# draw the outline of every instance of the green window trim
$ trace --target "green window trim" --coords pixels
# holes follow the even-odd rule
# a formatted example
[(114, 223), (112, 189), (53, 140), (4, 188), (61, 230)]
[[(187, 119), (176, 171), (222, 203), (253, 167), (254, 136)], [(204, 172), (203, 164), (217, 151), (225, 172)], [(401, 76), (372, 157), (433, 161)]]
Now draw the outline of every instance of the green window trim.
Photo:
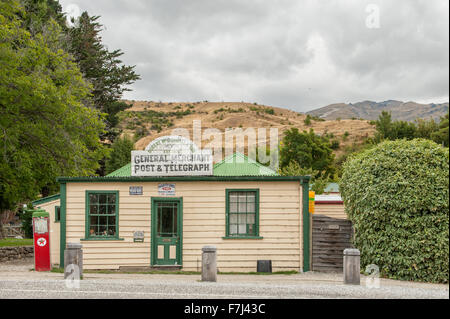
[[(226, 201), (226, 235), (222, 239), (261, 239), (264, 237), (259, 236), (259, 206), (260, 202), (259, 197), (260, 199), (259, 189), (226, 189), (225, 199)], [(246, 230), (247, 234), (238, 233), (234, 235), (230, 233), (230, 219), (231, 215), (230, 208), (230, 193), (234, 192), (240, 192), (251, 193), (249, 192), (255, 193), (254, 208), (254, 212), (248, 212), (246, 207), (245, 215), (255, 215), (254, 226), (254, 231), (250, 234), (248, 234), (249, 229), (249, 225), (250, 224), (246, 223)], [(241, 213), (236, 213), (238, 219), (240, 215), (244, 215)], [(247, 205), (249, 203), (246, 201)]]
[[(105, 241), (112, 240), (110, 241), (125, 240), (119, 237), (119, 191), (100, 191), (86, 190), (85, 209), (85, 238), (81, 241)], [(108, 195), (115, 194), (115, 199), (114, 203), (115, 207), (114, 214), (90, 214), (90, 195)], [(115, 217), (115, 235), (98, 235), (94, 236), (90, 235), (90, 227), (91, 229), (90, 221), (92, 216), (99, 217), (104, 215), (106, 217)], [(113, 204), (106, 203), (102, 206), (108, 206)], [(102, 205), (98, 202), (98, 207)], [(109, 226), (108, 224), (105, 226)]]
[(61, 207), (59, 206), (55, 206), (55, 223), (60, 223), (61, 217)]

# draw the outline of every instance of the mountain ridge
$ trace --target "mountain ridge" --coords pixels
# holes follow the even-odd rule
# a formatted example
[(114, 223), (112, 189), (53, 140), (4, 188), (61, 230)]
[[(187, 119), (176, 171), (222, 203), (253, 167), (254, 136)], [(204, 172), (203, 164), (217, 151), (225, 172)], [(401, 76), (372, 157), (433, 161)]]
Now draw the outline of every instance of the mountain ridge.
[(380, 102), (365, 100), (365, 101), (353, 103), (335, 103), (309, 111), (305, 113), (314, 116), (327, 120), (346, 119), (350, 119), (355, 118), (369, 120), (377, 120), (382, 111), (387, 111), (391, 112), (393, 120), (399, 120), (412, 122), (419, 118), (424, 119), (432, 119), (439, 122), (441, 117), (448, 113), (449, 109), (449, 102), (423, 104), (411, 101), (406, 102), (395, 100), (388, 100)]

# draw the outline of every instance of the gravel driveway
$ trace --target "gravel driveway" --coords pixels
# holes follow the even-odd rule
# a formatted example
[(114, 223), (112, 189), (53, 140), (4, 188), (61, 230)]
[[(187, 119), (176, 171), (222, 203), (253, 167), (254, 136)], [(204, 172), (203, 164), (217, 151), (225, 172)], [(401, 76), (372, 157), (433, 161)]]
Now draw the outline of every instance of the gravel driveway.
[(181, 299), (247, 299), (256, 298), (260, 299), (283, 298), (362, 298), (366, 299), (381, 298), (392, 298), (449, 299), (449, 286), (445, 285), (407, 282), (381, 279), (380, 288), (366, 288), (364, 276), (360, 286), (350, 286), (342, 284), (342, 274), (332, 274), (308, 272), (304, 274), (286, 275), (219, 275), (217, 283), (210, 283), (200, 282), (200, 275), (163, 275), (129, 274), (100, 274), (86, 273), (78, 288), (67, 287), (62, 274), (58, 273), (39, 273), (29, 270), (33, 268), (32, 260), (25, 260), (18, 262), (12, 262), (0, 264), (0, 298), (40, 298), (63, 299), (107, 298)]

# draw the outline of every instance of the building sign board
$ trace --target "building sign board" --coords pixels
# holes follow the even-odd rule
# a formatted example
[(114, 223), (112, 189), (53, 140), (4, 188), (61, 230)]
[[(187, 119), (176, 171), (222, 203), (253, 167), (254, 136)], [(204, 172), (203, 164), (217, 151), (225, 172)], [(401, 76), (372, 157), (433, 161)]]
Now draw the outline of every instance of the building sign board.
[(159, 184), (158, 187), (158, 194), (161, 196), (175, 196), (175, 184)]
[(129, 194), (132, 195), (143, 195), (143, 187), (141, 186), (130, 186), (129, 189)]
[(151, 142), (144, 151), (132, 151), (132, 176), (202, 176), (213, 175), (213, 159), (211, 150), (201, 150), (190, 140), (181, 136), (163, 136)]
[(133, 241), (136, 242), (144, 242), (144, 231), (135, 231), (133, 234)]

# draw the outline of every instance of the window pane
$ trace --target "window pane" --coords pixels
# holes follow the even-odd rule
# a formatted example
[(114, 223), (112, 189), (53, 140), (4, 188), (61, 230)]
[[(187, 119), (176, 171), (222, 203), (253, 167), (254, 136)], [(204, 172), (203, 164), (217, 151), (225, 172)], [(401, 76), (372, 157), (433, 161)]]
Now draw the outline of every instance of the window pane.
[(101, 225), (106, 225), (107, 223), (107, 217), (105, 216), (96, 217), (98, 218), (98, 224)]
[(98, 214), (98, 206), (96, 205), (90, 205), (90, 214)]
[(107, 229), (106, 225), (99, 225), (99, 233), (96, 235), (103, 236), (107, 236)]
[(90, 194), (89, 196), (89, 200), (91, 204), (97, 204), (98, 202), (98, 195), (96, 194)]
[(105, 217), (107, 218), (108, 225), (113, 225), (115, 228), (116, 221), (116, 217), (114, 216), (109, 216)]
[(97, 217), (93, 216), (91, 216), (90, 219), (90, 223), (89, 236), (95, 236), (98, 230), (97, 221)]
[(108, 205), (108, 214), (115, 214), (115, 212), (116, 206), (114, 205)]
[(158, 236), (165, 237), (171, 237), (176, 236), (177, 230), (177, 205), (172, 203), (158, 203), (158, 222), (157, 220), (158, 226)]
[(107, 233), (108, 231), (108, 236), (115, 236), (115, 232), (116, 230), (115, 226), (110, 226), (112, 225), (108, 226)]
[(232, 194), (231, 192), (229, 196), (230, 198), (230, 203), (237, 203), (238, 199), (238, 196), (236, 192), (232, 192)]
[(91, 216), (90, 219), (90, 226), (96, 226), (98, 223), (98, 217), (95, 216)]
[(257, 209), (256, 205), (258, 200), (256, 197), (258, 192), (252, 191), (236, 191), (234, 192), (229, 192), (228, 205), (229, 203), (229, 213), (228, 217), (229, 229), (229, 235), (256, 235), (256, 213)]
[(100, 205), (99, 208), (99, 214), (105, 214), (107, 213), (107, 209), (106, 205)]
[(114, 194), (110, 194), (106, 197), (108, 197), (108, 204), (115, 204), (116, 200), (116, 195)]
[(89, 214), (91, 215), (89, 218), (89, 232), (88, 236), (115, 236), (117, 231), (116, 226), (116, 204), (117, 198), (116, 194), (100, 193), (94, 194), (89, 194)]
[(102, 204), (103, 204), (107, 203), (107, 195), (105, 194), (100, 194), (99, 197), (99, 203)]

